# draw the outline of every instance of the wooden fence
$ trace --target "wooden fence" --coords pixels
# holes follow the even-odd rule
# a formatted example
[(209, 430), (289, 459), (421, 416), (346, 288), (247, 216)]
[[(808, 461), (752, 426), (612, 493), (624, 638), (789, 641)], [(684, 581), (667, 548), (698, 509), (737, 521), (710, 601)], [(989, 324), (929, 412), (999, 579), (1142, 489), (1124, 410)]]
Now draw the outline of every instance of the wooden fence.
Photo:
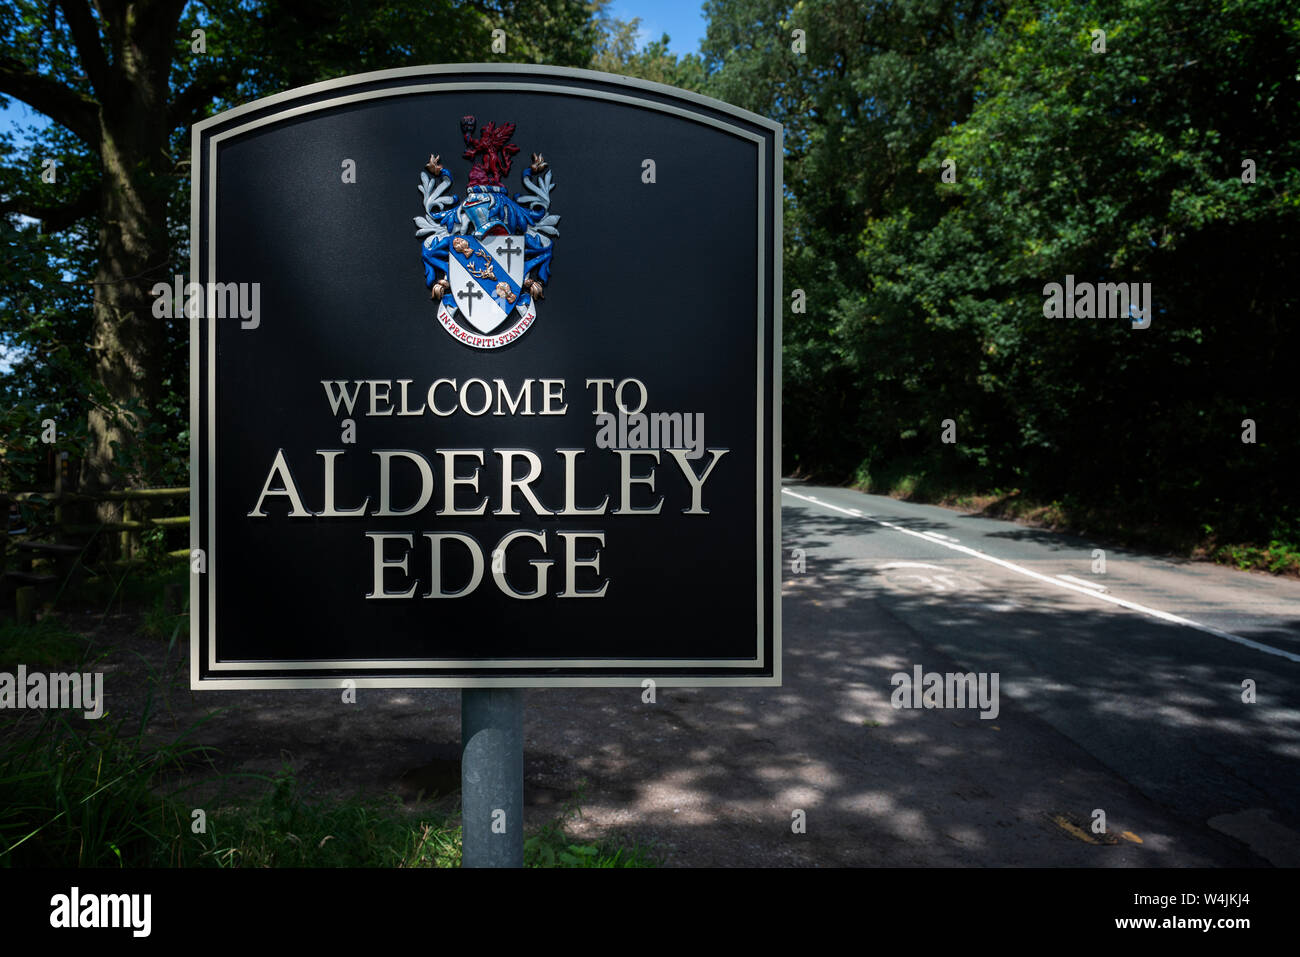
[[(53, 583), (79, 571), (119, 568), (140, 562), (141, 532), (152, 528), (173, 529), (189, 527), (190, 515), (152, 516), (148, 513), (161, 504), (178, 499), (189, 500), (189, 487), (128, 489), (86, 493), (64, 491), (60, 475), (51, 491), (0, 492), (0, 579), (6, 587), (35, 587)], [(164, 552), (167, 559), (186, 560), (191, 552), (188, 547)], [(117, 505), (117, 518), (100, 519), (106, 505)], [(19, 506), (19, 528), (14, 527), (12, 506)]]

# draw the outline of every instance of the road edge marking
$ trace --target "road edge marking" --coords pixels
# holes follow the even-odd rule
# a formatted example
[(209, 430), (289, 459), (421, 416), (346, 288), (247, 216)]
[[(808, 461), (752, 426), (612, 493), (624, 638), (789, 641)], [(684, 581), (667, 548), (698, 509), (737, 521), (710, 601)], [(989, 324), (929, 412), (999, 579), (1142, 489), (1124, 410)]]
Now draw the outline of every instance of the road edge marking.
[(1102, 592), (1045, 575), (963, 545), (950, 543), (869, 515), (859, 514), (826, 502), (782, 488), (784, 494), (855, 517), (874, 522), (880, 525), (1000, 566), (1025, 576), (1102, 601), (1129, 609), (1170, 623), (1185, 626), (1260, 651), (1300, 663), (1300, 655), (1267, 645), (1176, 615), (1146, 606)]

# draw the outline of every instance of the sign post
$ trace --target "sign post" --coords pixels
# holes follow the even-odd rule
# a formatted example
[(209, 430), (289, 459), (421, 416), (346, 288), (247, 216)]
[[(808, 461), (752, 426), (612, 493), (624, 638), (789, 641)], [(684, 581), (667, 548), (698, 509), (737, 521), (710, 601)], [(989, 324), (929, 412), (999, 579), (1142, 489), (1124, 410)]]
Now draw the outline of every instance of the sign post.
[(315, 84), (238, 107), (193, 127), (191, 277), (155, 286), (155, 313), (190, 318), (192, 482), (191, 683), (194, 689), (344, 689), (343, 702), (376, 688), (461, 688), (466, 865), (520, 864), (522, 839), (522, 688), (626, 686), (652, 702), (656, 686), (780, 685), (780, 358), (781, 126), (751, 113), (671, 87), (586, 71), (484, 64), (398, 69)]
[(516, 688), (500, 689), (464, 689), (461, 693), (462, 763), (462, 862), (464, 867), (521, 867), (523, 863), (523, 691)]

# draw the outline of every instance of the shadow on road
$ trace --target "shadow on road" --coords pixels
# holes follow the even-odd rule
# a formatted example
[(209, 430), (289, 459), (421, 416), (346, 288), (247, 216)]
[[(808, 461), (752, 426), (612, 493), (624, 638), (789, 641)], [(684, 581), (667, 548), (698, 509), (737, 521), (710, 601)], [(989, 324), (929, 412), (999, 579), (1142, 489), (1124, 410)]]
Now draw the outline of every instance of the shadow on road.
[[(1207, 656), (1205, 635), (1087, 602), (1070, 604), (1031, 585), (995, 586), (955, 564), (931, 576), (925, 568), (890, 568), (887, 528), (818, 510), (784, 510), (784, 687), (777, 688), (658, 689), (656, 703), (643, 703), (641, 689), (537, 689), (526, 694), (526, 778), (530, 824), (542, 823), (585, 780), (583, 815), (573, 826), (580, 835), (622, 834), (657, 845), (672, 865), (1257, 865), (1264, 862), (1238, 842), (1204, 826), (1208, 817), (1261, 808), (1294, 830), (1300, 799), (1300, 724), (1295, 667), (1279, 668), (1248, 649), (1221, 642)], [(327, 691), (175, 693), (166, 724), (179, 727), (217, 707), (229, 708), (201, 731), (200, 740), (223, 749), (222, 770), (272, 772), (287, 758), (303, 782), (320, 794), (394, 791), (418, 803), (452, 784), (460, 732), (457, 692), (362, 690), (353, 706)], [(984, 720), (976, 709), (893, 709), (891, 676), (920, 664), (926, 672), (999, 672), (998, 717)], [(664, 627), (691, 628), (690, 609), (664, 609)], [(1260, 704), (1242, 704), (1241, 682), (1254, 677)], [(878, 545), (871, 559), (844, 545), (848, 537)], [(789, 571), (794, 543), (806, 552), (806, 572)], [(1106, 811), (1107, 834), (1090, 835), (1094, 810)], [(806, 832), (791, 830), (801, 811)]]

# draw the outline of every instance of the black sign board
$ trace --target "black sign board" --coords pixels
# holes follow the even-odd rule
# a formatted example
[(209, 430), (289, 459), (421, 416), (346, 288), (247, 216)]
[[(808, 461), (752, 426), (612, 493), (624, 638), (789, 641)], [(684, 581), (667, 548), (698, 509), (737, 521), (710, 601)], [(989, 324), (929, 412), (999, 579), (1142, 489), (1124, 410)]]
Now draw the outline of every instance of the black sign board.
[(426, 687), (629, 685), (768, 685), (781, 683), (779, 552), (781, 127), (761, 117), (684, 91), (609, 75), (541, 67), (466, 65), (386, 71), (317, 84), (233, 109), (194, 127), (191, 280), (160, 296), (190, 317), (192, 404), (192, 687), (207, 688)]

